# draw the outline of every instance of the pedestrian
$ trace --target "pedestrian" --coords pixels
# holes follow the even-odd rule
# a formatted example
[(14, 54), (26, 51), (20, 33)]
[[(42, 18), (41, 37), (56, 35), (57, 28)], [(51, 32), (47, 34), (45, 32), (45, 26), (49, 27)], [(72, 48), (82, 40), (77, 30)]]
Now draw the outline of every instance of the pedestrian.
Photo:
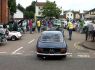
[(13, 29), (13, 24), (11, 20), (9, 23), (9, 31), (12, 31)]
[(13, 31), (18, 31), (18, 23), (14, 21), (13, 22)]
[(30, 18), (29, 22), (29, 26), (30, 34), (32, 34), (32, 20)]
[(93, 23), (91, 22), (89, 22), (87, 26), (88, 28), (88, 37), (91, 41), (92, 38), (92, 34), (93, 28)]
[(36, 28), (36, 23), (33, 19), (33, 23), (32, 32), (34, 32)]
[(68, 22), (68, 26), (67, 26), (69, 33), (69, 40), (72, 40), (72, 35), (73, 27), (73, 23), (72, 22)]
[(26, 29), (27, 23), (25, 19), (22, 24), (23, 30), (24, 35), (26, 33)]
[(92, 42), (94, 42), (95, 40), (95, 22), (93, 22), (93, 26), (92, 37)]
[(39, 19), (37, 22), (37, 27), (39, 33), (40, 31), (41, 25), (41, 21)]
[(80, 30), (80, 33), (83, 33), (83, 27), (84, 23), (83, 20), (79, 20), (80, 24), (79, 23), (80, 28), (79, 26)]
[(85, 37), (86, 42), (88, 39), (88, 26), (86, 26), (84, 27)]

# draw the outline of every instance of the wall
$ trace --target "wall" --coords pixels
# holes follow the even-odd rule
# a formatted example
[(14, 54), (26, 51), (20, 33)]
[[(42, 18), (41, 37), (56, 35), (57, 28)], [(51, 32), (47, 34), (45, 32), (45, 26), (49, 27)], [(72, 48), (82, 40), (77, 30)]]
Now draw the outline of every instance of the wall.
[(17, 19), (21, 18), (19, 19), (24, 18), (23, 12), (21, 12), (21, 11), (17, 9), (16, 13), (14, 14), (13, 18), (15, 19), (19, 18)]
[(8, 23), (8, 0), (0, 0), (1, 4), (0, 2), (0, 6), (1, 10), (0, 9), (1, 13), (0, 16), (1, 14), (0, 21), (0, 25), (1, 23), (4, 24)]
[[(42, 16), (41, 10), (43, 7), (44, 6), (36, 6), (36, 16)], [(40, 7), (40, 9), (38, 8)], [(39, 13), (40, 11), (40, 15)]]

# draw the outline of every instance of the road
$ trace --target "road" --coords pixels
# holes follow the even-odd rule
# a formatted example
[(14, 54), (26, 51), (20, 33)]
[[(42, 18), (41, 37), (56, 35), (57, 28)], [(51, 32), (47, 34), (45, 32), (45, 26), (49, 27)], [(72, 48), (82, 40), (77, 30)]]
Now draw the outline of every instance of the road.
[(86, 39), (85, 38), (84, 34), (76, 33), (78, 32), (73, 32), (73, 36), (72, 41), (69, 41), (68, 38), (68, 32), (69, 31), (65, 30), (65, 39), (68, 45), (68, 52), (67, 52), (68, 54), (66, 59), (61, 60), (57, 59), (41, 60), (37, 59), (36, 54), (36, 44), (38, 37), (42, 34), (38, 33), (30, 34), (28, 33), (23, 35), (22, 39), (21, 40), (13, 41), (7, 41), (9, 42), (5, 45), (0, 46), (0, 70), (52, 70), (50, 69), (55, 70), (59, 70), (57, 69), (62, 70), (95, 70), (95, 59), (94, 61), (95, 57), (95, 52), (94, 50), (90, 50), (82, 47), (78, 44), (82, 42)]

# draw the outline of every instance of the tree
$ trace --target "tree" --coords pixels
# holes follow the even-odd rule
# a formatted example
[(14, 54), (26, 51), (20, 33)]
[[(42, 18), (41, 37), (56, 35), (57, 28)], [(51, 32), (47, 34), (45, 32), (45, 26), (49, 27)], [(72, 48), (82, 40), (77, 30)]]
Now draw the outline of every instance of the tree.
[(42, 14), (47, 17), (51, 17), (49, 18), (54, 17), (58, 18), (60, 16), (61, 12), (61, 11), (57, 6), (55, 2), (53, 2), (47, 1), (45, 6), (43, 7), (42, 12), (43, 10)]
[(22, 5), (18, 4), (17, 7), (18, 9), (24, 13), (25, 11), (24, 7)]
[(24, 17), (29, 19), (34, 18), (34, 13), (31, 11), (25, 11), (24, 13)]
[(35, 10), (35, 5), (36, 3), (37, 2), (33, 1), (30, 6), (26, 7), (26, 11), (24, 13), (26, 18), (34, 18)]
[(33, 11), (31, 12), (35, 13), (35, 6), (36, 2), (34, 1), (33, 1), (30, 6), (26, 7), (26, 11)]
[(14, 13), (16, 13), (16, 0), (8, 0), (8, 5), (10, 12), (10, 13), (13, 18)]

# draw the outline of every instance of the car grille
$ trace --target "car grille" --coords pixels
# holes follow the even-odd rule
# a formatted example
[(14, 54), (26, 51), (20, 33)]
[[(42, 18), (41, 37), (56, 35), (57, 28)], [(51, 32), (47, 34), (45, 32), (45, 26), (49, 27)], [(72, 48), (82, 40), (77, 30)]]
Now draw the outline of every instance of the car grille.
[(52, 53), (50, 54), (56, 53), (60, 53), (60, 49), (56, 48), (44, 48), (43, 51), (43, 53)]

